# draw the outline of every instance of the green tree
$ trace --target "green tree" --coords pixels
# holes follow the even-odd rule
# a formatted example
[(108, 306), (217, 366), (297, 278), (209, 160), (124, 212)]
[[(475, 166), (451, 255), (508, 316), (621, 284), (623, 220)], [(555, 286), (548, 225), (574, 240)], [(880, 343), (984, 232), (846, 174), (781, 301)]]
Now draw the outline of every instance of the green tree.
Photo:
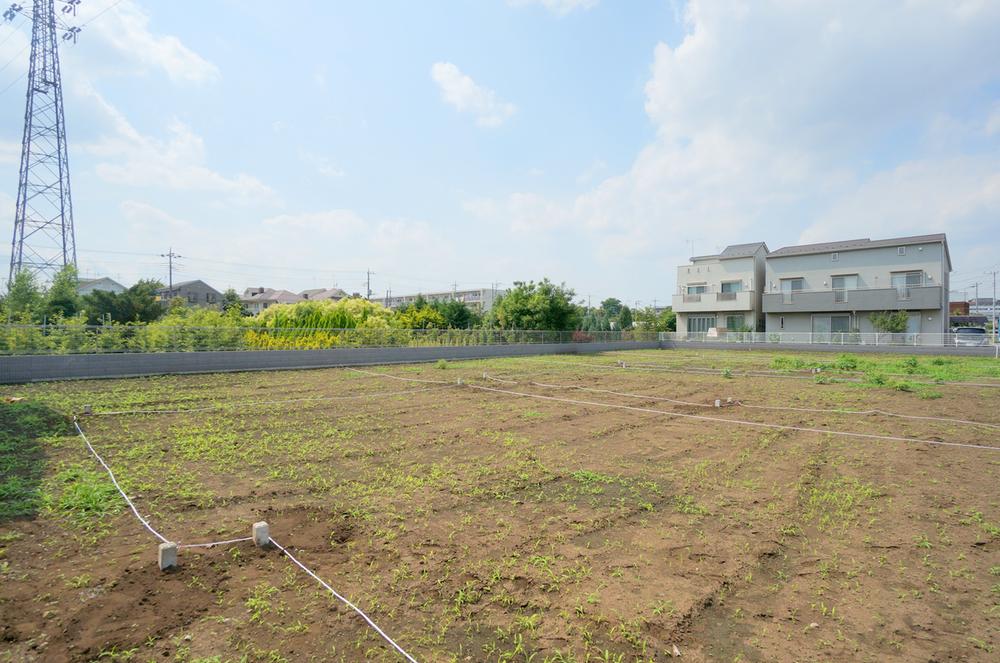
[(454, 329), (468, 329), (481, 324), (481, 316), (464, 302), (451, 300), (446, 302), (436, 302), (431, 306), (444, 318), (444, 327)]
[(141, 280), (124, 292), (116, 293), (99, 290), (89, 293), (83, 297), (83, 302), (89, 324), (102, 324), (108, 321), (119, 323), (141, 322), (146, 323), (154, 321), (164, 315), (165, 309), (158, 297), (158, 291), (164, 287), (158, 280)]
[(634, 319), (636, 328), (648, 331), (676, 331), (676, 314), (669, 308), (658, 313), (652, 306), (634, 311)]
[(223, 294), (221, 305), (222, 310), (226, 312), (237, 311), (242, 315), (244, 311), (243, 305), (239, 295), (233, 288), (228, 288)]
[(901, 311), (891, 311), (875, 312), (869, 315), (869, 319), (877, 332), (900, 333), (905, 332), (907, 328), (909, 317), (908, 312), (900, 310)]
[(40, 322), (44, 304), (44, 295), (35, 275), (30, 270), (22, 269), (15, 276), (8, 286), (7, 296), (4, 298), (5, 318), (9, 321), (19, 322), (29, 324)]
[(44, 305), (45, 315), (49, 318), (71, 318), (81, 310), (82, 300), (78, 293), (78, 273), (75, 265), (65, 265), (55, 276), (52, 283), (46, 292)]
[(622, 330), (627, 330), (633, 328), (633, 317), (631, 309), (627, 306), (622, 306), (618, 318), (618, 328)]
[(540, 282), (515, 282), (514, 287), (498, 299), (490, 313), (489, 325), (505, 329), (544, 330), (569, 330), (576, 329), (581, 320), (582, 314), (580, 308), (573, 303), (574, 291), (563, 284), (557, 285), (545, 279)]
[(601, 302), (600, 309), (606, 314), (609, 319), (616, 319), (621, 313), (623, 306), (622, 301), (616, 298), (607, 298)]

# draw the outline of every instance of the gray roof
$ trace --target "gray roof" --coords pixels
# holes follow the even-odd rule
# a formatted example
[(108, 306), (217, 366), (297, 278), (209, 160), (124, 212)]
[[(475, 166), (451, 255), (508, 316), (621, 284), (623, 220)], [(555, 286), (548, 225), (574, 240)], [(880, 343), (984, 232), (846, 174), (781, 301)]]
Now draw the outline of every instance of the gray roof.
[(763, 247), (765, 255), (769, 253), (765, 242), (754, 242), (742, 244), (729, 245), (719, 254), (696, 256), (692, 257), (691, 260), (718, 259), (727, 259), (751, 257), (755, 255), (758, 250)]
[(310, 300), (343, 299), (348, 297), (348, 293), (339, 288), (333, 287), (335, 288), (318, 288), (305, 290), (300, 293), (301, 296)]
[(934, 243), (942, 243), (945, 248), (945, 253), (950, 268), (951, 263), (945, 233), (933, 234), (874, 240), (867, 238), (783, 247), (769, 254), (768, 258), (778, 258), (788, 256), (835, 252), (898, 246)]

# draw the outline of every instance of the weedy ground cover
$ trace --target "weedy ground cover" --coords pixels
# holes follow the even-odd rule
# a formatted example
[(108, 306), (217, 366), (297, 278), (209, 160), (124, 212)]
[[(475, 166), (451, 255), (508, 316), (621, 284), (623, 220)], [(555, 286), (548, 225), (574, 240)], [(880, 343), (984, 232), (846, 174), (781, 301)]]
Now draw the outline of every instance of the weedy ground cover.
[[(888, 380), (954, 379), (984, 381), (998, 376), (991, 360), (961, 360), (953, 364), (879, 356), (793, 355), (803, 362), (776, 369), (774, 356), (759, 353), (652, 351), (581, 357), (548, 357), (386, 367), (374, 371), (455, 383), (436, 389), (338, 369), (73, 382), (0, 388), (0, 394), (27, 400), (0, 404), (6, 476), (0, 536), (0, 661), (202, 661), (399, 660), (382, 640), (285, 559), (249, 545), (182, 550), (179, 570), (164, 575), (155, 568), (156, 541), (136, 522), (68, 426), (66, 416), (91, 404), (95, 410), (212, 408), (201, 412), (83, 417), (82, 424), (141, 509), (167, 536), (189, 542), (247, 536), (250, 522), (268, 520), (275, 538), (362, 608), (421, 661), (661, 661), (677, 646), (687, 660), (992, 660), (998, 641), (1000, 553), (999, 452), (744, 427), (725, 419), (978, 444), (996, 444), (996, 428), (837, 413), (867, 408), (1000, 423), (1000, 389), (936, 384), (934, 398), (895, 388)], [(517, 382), (504, 390), (710, 416), (707, 421), (476, 391), (484, 373)], [(750, 410), (736, 405), (708, 409), (610, 394), (530, 385), (530, 381), (713, 404), (715, 400), (826, 409), (830, 412)], [(822, 361), (825, 373), (843, 377), (886, 374), (887, 384), (745, 376), (747, 368), (793, 372)], [(618, 368), (618, 362), (717, 368), (704, 375)]]

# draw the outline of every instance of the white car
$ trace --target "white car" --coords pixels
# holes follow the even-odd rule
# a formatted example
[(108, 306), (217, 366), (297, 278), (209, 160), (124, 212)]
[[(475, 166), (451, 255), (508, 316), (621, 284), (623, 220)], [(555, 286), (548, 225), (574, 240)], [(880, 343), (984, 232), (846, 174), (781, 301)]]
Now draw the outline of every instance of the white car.
[(959, 327), (952, 330), (955, 344), (957, 346), (984, 346), (988, 344), (989, 338), (985, 329), (976, 327)]

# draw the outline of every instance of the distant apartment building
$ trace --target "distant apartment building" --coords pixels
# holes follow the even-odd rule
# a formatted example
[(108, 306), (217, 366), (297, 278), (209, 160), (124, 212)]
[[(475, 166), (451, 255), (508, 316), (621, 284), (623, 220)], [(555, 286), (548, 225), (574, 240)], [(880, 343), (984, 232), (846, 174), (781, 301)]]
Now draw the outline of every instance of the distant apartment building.
[(97, 291), (102, 291), (120, 294), (126, 290), (125, 286), (108, 277), (102, 277), (93, 279), (78, 279), (77, 288), (77, 293), (82, 296)]
[(1000, 308), (993, 298), (974, 298), (968, 301), (968, 311), (970, 315), (981, 315), (991, 319), (1000, 312)]
[(804, 332), (823, 333), (876, 331), (869, 318), (873, 313), (885, 311), (906, 311), (908, 315), (907, 333), (942, 333), (947, 331), (949, 315), (949, 276), (952, 269), (946, 237), (943, 233), (878, 240), (863, 239), (785, 247), (772, 252), (766, 257), (763, 305), (766, 332)]
[(223, 294), (201, 280), (192, 280), (172, 284), (174, 286), (160, 289), (157, 294), (161, 302), (168, 306), (170, 301), (178, 297), (184, 299), (189, 305), (212, 308), (218, 308), (221, 304)]
[(763, 321), (761, 300), (768, 249), (764, 242), (728, 246), (720, 254), (691, 257), (690, 264), (678, 267), (677, 276), (678, 292), (672, 298), (672, 307), (676, 315), (678, 332), (740, 331), (762, 330)]
[(489, 288), (482, 289), (456, 290), (441, 292), (422, 293), (396, 296), (387, 296), (381, 300), (384, 306), (395, 309), (413, 303), (420, 297), (429, 302), (440, 302), (457, 301), (462, 302), (471, 308), (483, 313), (489, 311), (498, 297), (502, 295), (507, 291)]

